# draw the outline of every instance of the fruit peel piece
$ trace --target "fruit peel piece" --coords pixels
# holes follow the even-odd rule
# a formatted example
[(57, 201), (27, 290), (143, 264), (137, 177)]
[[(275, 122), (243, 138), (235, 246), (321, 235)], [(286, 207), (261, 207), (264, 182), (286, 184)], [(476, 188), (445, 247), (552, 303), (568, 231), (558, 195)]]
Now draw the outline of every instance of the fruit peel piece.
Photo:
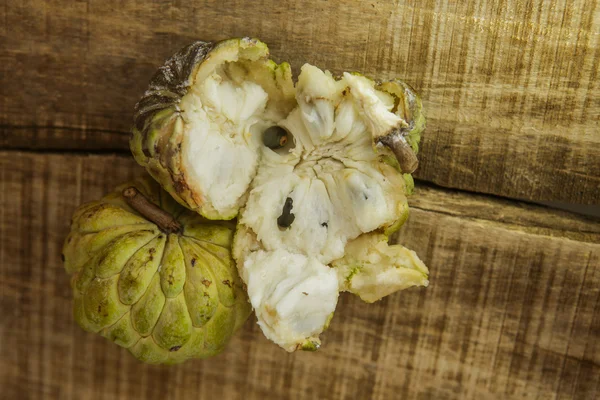
[(400, 245), (389, 245), (385, 235), (377, 233), (369, 233), (359, 237), (346, 246), (346, 253), (343, 258), (333, 261), (332, 265), (337, 271), (342, 290), (356, 294), (364, 301), (370, 303), (374, 302), (397, 291), (406, 289), (415, 286), (428, 286), (428, 270), (424, 263), (419, 259), (415, 252)]

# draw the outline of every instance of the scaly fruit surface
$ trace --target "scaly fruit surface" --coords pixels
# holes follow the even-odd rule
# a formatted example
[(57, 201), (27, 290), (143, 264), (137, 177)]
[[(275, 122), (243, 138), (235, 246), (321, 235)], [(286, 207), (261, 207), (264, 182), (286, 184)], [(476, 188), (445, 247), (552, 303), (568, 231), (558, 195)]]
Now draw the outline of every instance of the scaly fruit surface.
[(78, 208), (73, 216), (71, 230), (63, 247), (64, 267), (71, 277), (74, 300), (74, 315), (77, 322), (84, 330), (97, 333), (127, 349), (137, 358), (147, 363), (179, 363), (191, 358), (205, 358), (220, 352), (234, 333), (250, 315), (251, 308), (231, 256), (231, 247), (234, 225), (228, 222), (210, 221), (180, 206), (149, 176), (119, 187), (101, 200), (85, 204)]

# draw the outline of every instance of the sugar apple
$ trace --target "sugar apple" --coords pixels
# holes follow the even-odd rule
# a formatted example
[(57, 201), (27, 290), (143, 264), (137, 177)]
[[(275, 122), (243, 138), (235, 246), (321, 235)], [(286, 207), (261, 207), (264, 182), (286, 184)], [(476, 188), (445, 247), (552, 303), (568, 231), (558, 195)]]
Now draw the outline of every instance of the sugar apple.
[(204, 358), (215, 354), (222, 350), (232, 335), (250, 315), (251, 307), (230, 254), (234, 225), (228, 222), (210, 221), (180, 206), (148, 176), (129, 184), (123, 185), (99, 201), (90, 202), (78, 208), (73, 217), (71, 229), (63, 248), (64, 267), (72, 277), (75, 319), (84, 330), (97, 333), (126, 348), (138, 359), (151, 363), (178, 363), (191, 358)]
[(357, 73), (345, 73), (338, 77), (309, 64), (303, 66), (295, 85), (289, 64), (270, 61), (267, 46), (257, 39), (229, 39), (219, 43), (196, 42), (177, 53), (157, 72), (144, 96), (136, 106), (131, 146), (135, 158), (180, 203), (210, 219), (238, 219), (233, 248), (233, 256), (264, 334), (287, 351), (319, 347), (319, 335), (328, 325), (336, 306), (339, 291), (351, 291), (369, 303), (400, 289), (416, 285), (427, 286), (428, 270), (415, 253), (399, 245), (389, 246), (386, 239), (406, 220), (408, 213), (407, 196), (413, 188), (411, 174), (417, 166), (418, 142), (425, 123), (420, 100), (409, 86), (397, 80), (377, 83)]

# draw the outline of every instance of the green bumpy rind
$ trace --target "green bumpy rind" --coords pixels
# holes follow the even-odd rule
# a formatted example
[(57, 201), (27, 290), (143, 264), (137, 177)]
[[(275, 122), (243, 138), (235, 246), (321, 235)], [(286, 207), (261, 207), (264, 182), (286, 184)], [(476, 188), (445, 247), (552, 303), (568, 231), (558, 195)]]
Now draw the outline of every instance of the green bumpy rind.
[[(64, 267), (72, 277), (75, 319), (84, 330), (97, 333), (127, 349), (139, 360), (149, 363), (179, 363), (191, 358), (205, 358), (220, 352), (249, 316), (251, 308), (230, 253), (234, 227), (232, 223), (207, 220), (177, 204), (148, 176), (130, 184), (121, 186), (101, 200), (82, 205), (74, 214), (70, 233), (63, 247)], [(122, 189), (133, 185), (150, 200), (175, 217), (183, 226), (182, 232), (165, 234), (155, 225), (130, 208), (121, 195)]]

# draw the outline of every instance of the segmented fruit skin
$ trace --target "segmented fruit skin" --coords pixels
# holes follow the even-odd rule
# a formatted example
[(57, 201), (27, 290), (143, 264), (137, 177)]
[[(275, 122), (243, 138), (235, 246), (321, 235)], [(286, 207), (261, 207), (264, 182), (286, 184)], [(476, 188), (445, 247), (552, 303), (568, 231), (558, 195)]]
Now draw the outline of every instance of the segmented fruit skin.
[[(191, 358), (205, 358), (221, 352), (234, 333), (248, 318), (251, 308), (230, 254), (234, 225), (227, 222), (209, 221), (179, 205), (149, 176), (122, 186), (100, 200), (85, 204), (78, 208), (73, 217), (71, 229), (63, 248), (64, 267), (71, 277), (74, 300), (74, 315), (77, 322), (84, 330), (97, 333), (127, 349), (139, 360), (150, 363), (179, 363)], [(166, 234), (131, 208), (122, 196), (122, 190), (133, 185), (147, 198), (175, 217), (183, 227), (182, 232)]]

